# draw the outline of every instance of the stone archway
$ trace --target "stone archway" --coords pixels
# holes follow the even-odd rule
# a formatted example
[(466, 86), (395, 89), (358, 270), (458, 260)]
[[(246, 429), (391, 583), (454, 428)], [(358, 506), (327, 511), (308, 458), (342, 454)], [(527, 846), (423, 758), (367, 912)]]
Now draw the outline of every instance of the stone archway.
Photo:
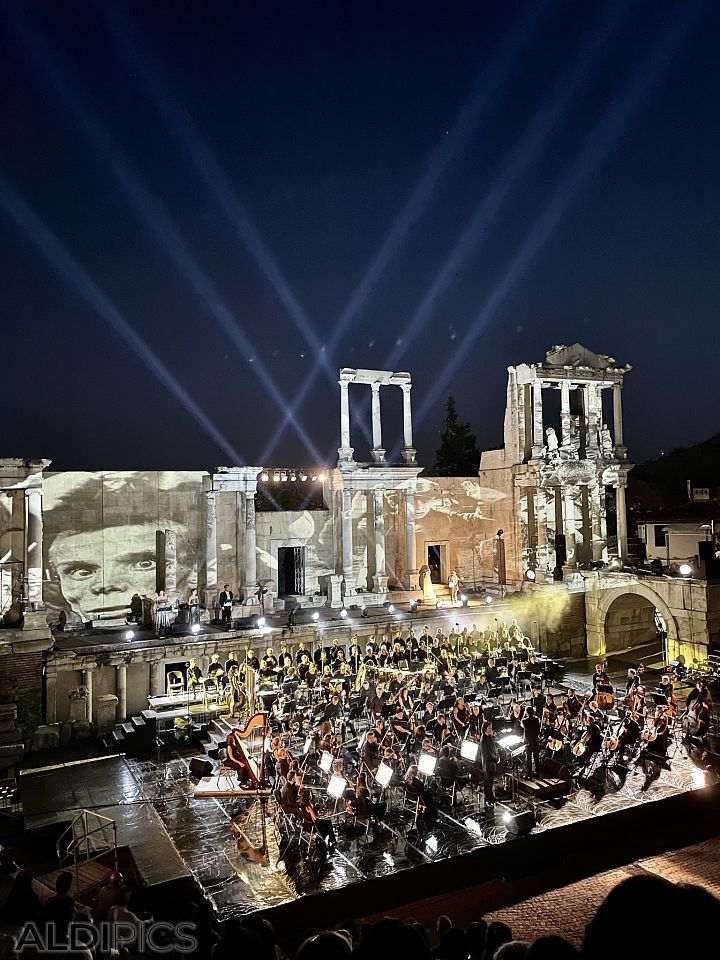
[(650, 628), (650, 610), (657, 610), (665, 622), (669, 641), (678, 641), (678, 628), (676, 620), (665, 600), (647, 584), (640, 582), (586, 593), (586, 617), (588, 657), (604, 656), (633, 643), (623, 644), (623, 640), (635, 638), (632, 642), (642, 643), (643, 630)]

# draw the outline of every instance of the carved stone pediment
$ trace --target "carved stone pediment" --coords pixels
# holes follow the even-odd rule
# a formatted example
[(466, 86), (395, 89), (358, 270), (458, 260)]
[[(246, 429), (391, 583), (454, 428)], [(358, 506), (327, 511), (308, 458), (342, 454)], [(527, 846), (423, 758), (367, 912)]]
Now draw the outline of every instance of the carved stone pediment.
[(616, 363), (615, 359), (607, 355), (600, 355), (579, 343), (569, 345), (555, 345), (546, 355), (545, 364), (551, 366), (587, 367), (592, 369), (605, 370), (610, 367), (614, 367)]

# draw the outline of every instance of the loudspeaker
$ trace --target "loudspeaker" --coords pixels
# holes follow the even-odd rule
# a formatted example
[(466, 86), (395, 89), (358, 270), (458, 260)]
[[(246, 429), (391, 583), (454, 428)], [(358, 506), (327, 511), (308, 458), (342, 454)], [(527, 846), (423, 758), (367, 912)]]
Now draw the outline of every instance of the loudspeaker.
[(510, 819), (507, 823), (507, 828), (508, 834), (515, 836), (524, 836), (529, 834), (535, 824), (535, 817), (532, 811), (527, 810), (516, 814), (512, 814)]
[(191, 774), (200, 777), (208, 776), (212, 774), (213, 766), (212, 762), (206, 758), (202, 757), (194, 757), (190, 759), (189, 768)]
[(569, 783), (572, 782), (572, 771), (568, 766), (560, 761), (551, 758), (547, 758), (542, 765), (542, 772), (544, 776), (556, 779), (561, 779)]
[(715, 553), (716, 547), (713, 541), (701, 541), (698, 543), (699, 575), (699, 579), (712, 580), (720, 578), (720, 562), (715, 557)]

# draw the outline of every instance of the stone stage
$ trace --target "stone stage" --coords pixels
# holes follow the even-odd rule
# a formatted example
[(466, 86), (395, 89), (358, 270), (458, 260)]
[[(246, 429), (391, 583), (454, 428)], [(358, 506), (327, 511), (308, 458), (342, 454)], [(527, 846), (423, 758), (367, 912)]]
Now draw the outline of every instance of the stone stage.
[(544, 871), (549, 863), (567, 863), (572, 871), (581, 857), (588, 874), (636, 856), (667, 850), (717, 808), (717, 778), (698, 767), (680, 743), (671, 745), (669, 767), (643, 792), (644, 774), (601, 769), (588, 788), (574, 788), (568, 797), (539, 801), (522, 798), (512, 807), (533, 810), (536, 822), (529, 836), (515, 837), (508, 830), (509, 803), (499, 801), (493, 813), (485, 813), (469, 790), (460, 805), (440, 811), (434, 829), (421, 833), (412, 828), (413, 813), (403, 809), (401, 799), (392, 804), (384, 827), (376, 838), (341, 815), (337, 821), (338, 846), (330, 853), (280, 848), (273, 820), (274, 801), (248, 798), (199, 798), (194, 793), (198, 780), (190, 775), (189, 758), (174, 754), (163, 760), (116, 757), (25, 773), (22, 783), (27, 828), (68, 823), (81, 808), (94, 808), (118, 821), (119, 844), (129, 846), (143, 881), (152, 887), (192, 876), (212, 900), (222, 918), (265, 910), (279, 929), (306, 928), (318, 909), (326, 925), (350, 916), (360, 917), (420, 900), (466, 889), (474, 884)]

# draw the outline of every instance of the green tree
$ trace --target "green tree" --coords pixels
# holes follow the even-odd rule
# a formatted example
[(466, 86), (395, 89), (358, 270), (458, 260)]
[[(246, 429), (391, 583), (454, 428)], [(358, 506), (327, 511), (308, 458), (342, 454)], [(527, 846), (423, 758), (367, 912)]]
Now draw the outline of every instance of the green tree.
[(431, 473), (438, 476), (476, 476), (478, 472), (480, 455), (475, 436), (471, 431), (469, 422), (461, 422), (458, 417), (457, 409), (454, 397), (450, 393), (446, 403), (446, 414), (444, 428), (441, 434), (441, 443), (436, 452), (436, 460)]

